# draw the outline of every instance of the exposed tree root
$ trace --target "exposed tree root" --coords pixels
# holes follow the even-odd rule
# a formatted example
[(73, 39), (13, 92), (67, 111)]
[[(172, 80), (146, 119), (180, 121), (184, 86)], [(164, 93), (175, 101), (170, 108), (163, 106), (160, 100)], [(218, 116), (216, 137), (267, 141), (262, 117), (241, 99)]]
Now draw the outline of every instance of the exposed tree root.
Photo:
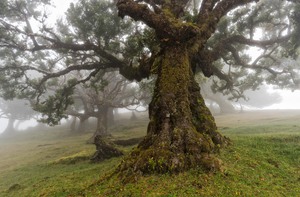
[(105, 140), (106, 139), (100, 136), (95, 136), (94, 141), (95, 146), (96, 144), (96, 151), (93, 156), (92, 155), (91, 161), (96, 162), (100, 162), (106, 159), (108, 159), (114, 157), (118, 157), (123, 155), (123, 152), (118, 149), (114, 147), (113, 143), (111, 143)]

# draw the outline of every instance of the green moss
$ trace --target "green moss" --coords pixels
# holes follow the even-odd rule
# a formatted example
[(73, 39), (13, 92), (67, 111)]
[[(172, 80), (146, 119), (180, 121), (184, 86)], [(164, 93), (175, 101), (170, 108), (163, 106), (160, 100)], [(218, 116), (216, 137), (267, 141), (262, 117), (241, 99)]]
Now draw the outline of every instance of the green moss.
[(54, 161), (50, 162), (50, 164), (74, 164), (81, 161), (88, 160), (90, 159), (91, 155), (91, 153), (86, 151), (80, 151), (80, 152), (67, 156), (59, 158)]

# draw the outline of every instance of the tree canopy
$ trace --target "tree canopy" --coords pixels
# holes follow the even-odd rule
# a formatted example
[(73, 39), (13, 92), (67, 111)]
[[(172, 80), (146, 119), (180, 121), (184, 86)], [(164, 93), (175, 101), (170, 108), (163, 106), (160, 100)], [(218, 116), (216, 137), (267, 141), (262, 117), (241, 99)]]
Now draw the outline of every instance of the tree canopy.
[[(127, 19), (123, 22), (117, 15), (117, 11), (113, 2), (109, 1), (92, 1), (81, 0), (71, 5), (67, 13), (66, 20), (60, 20), (53, 26), (49, 26), (46, 7), (51, 1), (27, 1), (16, 0), (12, 1), (3, 1), (1, 8), (1, 86), (3, 98), (24, 97), (29, 96), (39, 98), (42, 102), (47, 99), (42, 97), (46, 90), (46, 83), (54, 78), (80, 70), (88, 70), (81, 80), (71, 80), (61, 90), (65, 94), (55, 94), (48, 98), (48, 102), (55, 108), (63, 108), (69, 101), (72, 91), (65, 91), (65, 88), (70, 88), (82, 82), (88, 81), (102, 69), (121, 68), (121, 73), (128, 78), (140, 80), (155, 72), (155, 61), (159, 56), (159, 39), (168, 42), (167, 34), (175, 30), (171, 27), (165, 28), (161, 17), (168, 17), (167, 13), (161, 14), (168, 8), (168, 4), (163, 1), (119, 1), (119, 15), (123, 15), (122, 7), (136, 6), (134, 11), (145, 8), (145, 13), (150, 14), (152, 22), (131, 13), (134, 19), (144, 22), (150, 27), (159, 25), (163, 27), (154, 27), (162, 31), (157, 37), (149, 29), (133, 24)], [(192, 58), (192, 65), (194, 69), (201, 70), (205, 76), (213, 76), (213, 89), (237, 97), (241, 97), (246, 89), (255, 89), (263, 82), (293, 89), (299, 88), (299, 75), (297, 59), (299, 41), (298, 36), (299, 26), (298, 5), (296, 1), (276, 1), (262, 0), (257, 3), (253, 1), (239, 1), (231, 3), (214, 1), (194, 1), (175, 2), (178, 11), (172, 10), (177, 18), (189, 24), (190, 23), (200, 24), (208, 20), (212, 33), (202, 50), (194, 54)], [(191, 34), (195, 31), (202, 31), (186, 25), (185, 31), (177, 33)], [(205, 13), (215, 16), (214, 20), (206, 18)], [(251, 51), (257, 52), (254, 56)], [(53, 99), (60, 102), (54, 103)], [(156, 23), (155, 19), (161, 21)], [(171, 42), (176, 42), (176, 38)]]

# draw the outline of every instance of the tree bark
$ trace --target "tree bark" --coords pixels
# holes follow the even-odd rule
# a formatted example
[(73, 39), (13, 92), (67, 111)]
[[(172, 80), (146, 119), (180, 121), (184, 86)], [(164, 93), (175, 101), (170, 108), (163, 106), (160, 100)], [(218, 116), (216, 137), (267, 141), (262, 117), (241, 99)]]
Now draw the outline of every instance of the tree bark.
[(200, 89), (194, 78), (189, 62), (189, 51), (183, 43), (182, 45), (174, 45), (166, 47), (162, 50), (162, 59), (158, 68), (158, 74), (153, 97), (149, 107), (149, 113), (150, 121), (145, 139), (139, 144), (137, 149), (133, 151), (131, 155), (120, 164), (119, 169), (127, 178), (135, 174), (146, 174), (156, 172), (160, 173), (173, 172), (180, 172), (200, 165), (209, 170), (216, 170), (220, 168), (220, 161), (214, 157), (213, 153), (217, 152), (219, 147), (226, 144), (227, 140), (216, 131), (217, 129), (213, 116), (205, 105), (204, 101), (200, 93)]

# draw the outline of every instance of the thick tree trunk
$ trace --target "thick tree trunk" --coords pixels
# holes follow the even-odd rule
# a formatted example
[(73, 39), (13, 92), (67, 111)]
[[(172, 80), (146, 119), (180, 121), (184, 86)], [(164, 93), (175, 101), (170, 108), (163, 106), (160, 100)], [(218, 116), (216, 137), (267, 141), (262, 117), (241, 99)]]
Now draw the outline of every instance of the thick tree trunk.
[(8, 123), (7, 126), (3, 132), (3, 135), (12, 135), (16, 133), (15, 126), (14, 128), (15, 119), (8, 119)]
[(90, 117), (87, 116), (81, 116), (83, 117), (79, 117), (79, 124), (77, 128), (76, 132), (86, 132), (88, 122), (88, 118)]
[(96, 131), (92, 137), (89, 141), (96, 145), (96, 151), (91, 159), (94, 162), (99, 162), (105, 160), (103, 159), (108, 159), (113, 157), (117, 157), (123, 155), (122, 151), (121, 151), (114, 147), (114, 144), (107, 139), (106, 137), (110, 135), (108, 131), (108, 126), (107, 128), (108, 122), (108, 114), (109, 108), (107, 107), (98, 107), (99, 112), (98, 113), (97, 122), (97, 126)]
[(163, 51), (162, 59), (158, 69), (158, 76), (152, 100), (149, 106), (149, 112), (150, 120), (146, 137), (139, 145), (137, 149), (133, 151), (131, 155), (120, 164), (119, 170), (128, 177), (133, 174), (145, 174), (155, 172), (163, 173), (168, 172), (180, 172), (198, 166), (202, 166), (206, 169), (213, 170), (219, 169), (221, 162), (212, 155), (219, 149), (217, 148), (226, 143), (226, 139), (218, 133), (213, 116), (205, 105), (204, 101), (200, 93), (200, 89), (198, 85), (195, 81), (189, 63), (189, 58), (188, 51), (184, 45), (166, 47)]
[(99, 110), (97, 120), (97, 125), (96, 129), (95, 136), (99, 135), (100, 136), (107, 136), (109, 135), (108, 130), (108, 109), (110, 108), (106, 107), (99, 107)]
[(132, 111), (132, 114), (130, 118), (131, 121), (134, 121), (138, 119), (134, 111)]
[(97, 136), (105, 137), (109, 135), (108, 130), (108, 112), (108, 107), (99, 107), (98, 110), (97, 121), (96, 130), (91, 140), (94, 141), (94, 138)]
[(110, 135), (108, 131), (108, 121), (107, 117), (108, 113), (108, 108), (106, 107), (99, 107), (98, 109), (99, 111), (97, 113), (97, 120), (96, 129), (93, 135), (88, 141), (88, 143), (95, 143), (95, 140), (97, 136), (101, 137), (106, 137)]

